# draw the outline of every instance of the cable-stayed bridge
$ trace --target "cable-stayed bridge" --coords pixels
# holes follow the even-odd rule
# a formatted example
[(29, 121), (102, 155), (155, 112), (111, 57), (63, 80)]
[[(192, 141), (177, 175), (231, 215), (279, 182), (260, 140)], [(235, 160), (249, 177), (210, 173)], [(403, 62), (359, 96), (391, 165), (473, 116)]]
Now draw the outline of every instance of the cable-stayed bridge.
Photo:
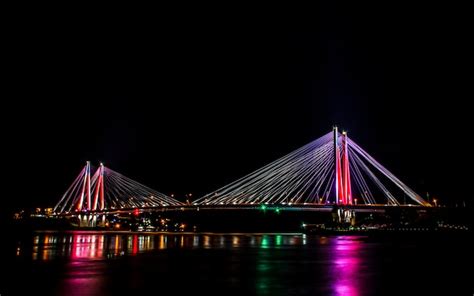
[(427, 206), (427, 202), (372, 157), (364, 150), (347, 136), (347, 132), (339, 133), (336, 126), (333, 131), (234, 182), (204, 196), (193, 203), (197, 205), (242, 205), (265, 204), (300, 205), (323, 204), (357, 205), (402, 205), (407, 198), (416, 205)]
[(56, 213), (61, 214), (97, 212), (105, 212), (117, 209), (154, 208), (183, 205), (182, 203), (164, 194), (150, 188), (106, 167), (101, 163), (92, 175), (91, 173), (92, 169), (89, 160), (84, 167), (56, 205), (53, 210)]
[(231, 183), (201, 197), (190, 204), (186, 204), (137, 182), (114, 171), (101, 164), (94, 170), (88, 162), (54, 208), (55, 215), (101, 214), (137, 211), (199, 210), (204, 208), (220, 210), (231, 209), (249, 209), (263, 207), (277, 207), (287, 210), (312, 210), (329, 209), (336, 205), (363, 211), (388, 206), (397, 207), (406, 205), (424, 207), (430, 205), (392, 173), (372, 157), (362, 148), (349, 138), (346, 132), (339, 133), (336, 126), (331, 132), (255, 171)]

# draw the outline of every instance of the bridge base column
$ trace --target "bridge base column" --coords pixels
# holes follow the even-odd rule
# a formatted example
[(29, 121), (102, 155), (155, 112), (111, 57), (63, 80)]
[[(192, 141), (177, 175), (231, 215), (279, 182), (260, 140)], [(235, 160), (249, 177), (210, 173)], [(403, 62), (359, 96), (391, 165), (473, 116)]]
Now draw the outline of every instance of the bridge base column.
[(99, 215), (97, 219), (96, 226), (99, 227), (105, 227), (105, 221), (106, 219), (105, 214), (101, 214), (103, 215)]

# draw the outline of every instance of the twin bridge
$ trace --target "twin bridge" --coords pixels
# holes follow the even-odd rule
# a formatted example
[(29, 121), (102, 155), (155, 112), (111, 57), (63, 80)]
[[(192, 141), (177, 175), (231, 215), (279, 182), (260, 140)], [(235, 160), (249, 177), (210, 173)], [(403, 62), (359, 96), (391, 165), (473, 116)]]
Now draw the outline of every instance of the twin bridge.
[(361, 211), (389, 206), (431, 206), (423, 199), (348, 137), (346, 132), (339, 133), (336, 126), (333, 131), (233, 182), (201, 197), (190, 204), (186, 204), (146, 186), (106, 167), (102, 164), (95, 168), (88, 162), (54, 208), (54, 215), (70, 216), (83, 214), (93, 216), (115, 213), (131, 212), (138, 213), (152, 211), (214, 209), (218, 210), (233, 209), (254, 209), (273, 207), (283, 210), (329, 210), (335, 205)]

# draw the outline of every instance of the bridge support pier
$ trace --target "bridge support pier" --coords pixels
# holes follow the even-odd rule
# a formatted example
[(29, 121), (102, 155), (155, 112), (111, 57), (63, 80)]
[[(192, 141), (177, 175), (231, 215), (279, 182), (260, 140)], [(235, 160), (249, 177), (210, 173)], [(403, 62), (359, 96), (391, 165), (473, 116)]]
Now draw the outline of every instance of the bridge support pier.
[(78, 227), (84, 228), (105, 227), (105, 223), (106, 219), (105, 214), (79, 214), (78, 217)]
[(97, 223), (97, 215), (95, 214), (93, 214), (91, 219), (90, 222), (90, 227), (96, 227)]
[(105, 214), (101, 214), (103, 215), (98, 215), (96, 222), (96, 226), (99, 227), (105, 227), (105, 221), (106, 219)]

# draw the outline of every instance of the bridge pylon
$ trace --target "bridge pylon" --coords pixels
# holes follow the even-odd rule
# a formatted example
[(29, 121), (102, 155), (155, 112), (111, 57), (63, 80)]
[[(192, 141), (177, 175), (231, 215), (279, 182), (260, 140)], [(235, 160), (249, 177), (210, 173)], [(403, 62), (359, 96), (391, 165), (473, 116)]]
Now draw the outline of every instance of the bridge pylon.
[(343, 131), (341, 135), (339, 134), (337, 126), (334, 126), (333, 131), (333, 138), (335, 158), (335, 177), (336, 175), (335, 186), (336, 198), (335, 203), (338, 204), (344, 204), (342, 205), (352, 204), (352, 193), (351, 186), (350, 167), (349, 162), (348, 141), (347, 132)]
[(90, 161), (87, 161), (83, 171), (83, 177), (82, 188), (81, 192), (80, 197), (77, 201), (76, 210), (80, 211), (84, 208), (90, 208), (91, 200), (91, 186), (90, 165)]

